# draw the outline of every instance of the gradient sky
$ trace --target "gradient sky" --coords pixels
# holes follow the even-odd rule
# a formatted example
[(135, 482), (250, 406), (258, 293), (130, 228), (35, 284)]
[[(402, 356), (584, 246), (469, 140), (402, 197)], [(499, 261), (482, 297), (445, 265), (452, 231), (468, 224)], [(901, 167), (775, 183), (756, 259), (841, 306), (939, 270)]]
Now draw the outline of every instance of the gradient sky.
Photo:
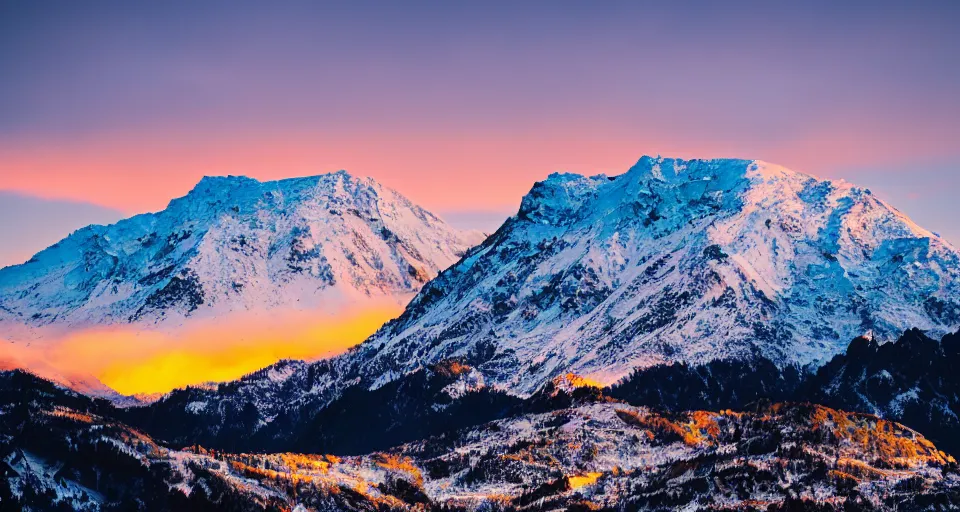
[(0, 237), (4, 242), (0, 265), (14, 263), (52, 242), (51, 228), (66, 233), (85, 224), (161, 208), (206, 174), (244, 174), (263, 179), (323, 173), (341, 169), (378, 179), (458, 225), (491, 229), (515, 209), (533, 182), (554, 171), (622, 173), (642, 155), (760, 158), (825, 177), (842, 178), (867, 186), (924, 225), (960, 244), (960, 203), (953, 198), (960, 184), (960, 1), (741, 2), (231, 2), (0, 1)]

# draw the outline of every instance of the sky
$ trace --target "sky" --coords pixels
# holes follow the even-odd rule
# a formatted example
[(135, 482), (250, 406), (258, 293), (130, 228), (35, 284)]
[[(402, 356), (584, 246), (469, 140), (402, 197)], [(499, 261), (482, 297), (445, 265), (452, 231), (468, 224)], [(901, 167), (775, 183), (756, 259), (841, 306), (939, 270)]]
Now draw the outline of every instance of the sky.
[[(275, 2), (219, 1), (124, 2), (0, 1), (0, 187), (3, 218), (0, 239), (11, 241), (0, 255), (0, 265), (20, 262), (76, 227), (163, 208), (170, 199), (184, 194), (204, 175), (241, 174), (268, 180), (343, 170), (375, 178), (459, 226), (491, 230), (515, 210), (532, 183), (555, 171), (621, 174), (642, 155), (758, 158), (823, 177), (842, 178), (867, 186), (924, 225), (960, 244), (960, 208), (947, 192), (960, 184), (960, 30), (960, 1), (745, 2)], [(36, 214), (38, 202), (49, 202), (47, 212)]]

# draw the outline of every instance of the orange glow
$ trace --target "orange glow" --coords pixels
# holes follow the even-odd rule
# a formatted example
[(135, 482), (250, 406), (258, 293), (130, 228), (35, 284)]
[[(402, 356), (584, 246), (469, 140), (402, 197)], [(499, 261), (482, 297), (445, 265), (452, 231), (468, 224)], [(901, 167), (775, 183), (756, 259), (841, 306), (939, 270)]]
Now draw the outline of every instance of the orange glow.
[(171, 198), (184, 195), (203, 175), (241, 174), (265, 180), (345, 170), (360, 176), (368, 175), (402, 192), (415, 202), (435, 212), (469, 210), (495, 211), (515, 209), (534, 181), (542, 180), (552, 171), (621, 174), (644, 153), (690, 158), (734, 157), (763, 159), (826, 178), (844, 167), (884, 164), (924, 154), (931, 158), (942, 155), (942, 133), (919, 133), (907, 142), (892, 127), (880, 135), (865, 135), (862, 130), (831, 129), (779, 142), (748, 144), (718, 137), (697, 139), (681, 134), (664, 133), (654, 126), (628, 134), (602, 126), (583, 126), (572, 132), (545, 125), (534, 132), (501, 130), (494, 133), (416, 132), (403, 133), (295, 132), (276, 133), (147, 131), (126, 134), (104, 133), (76, 140), (19, 140), (0, 145), (0, 190), (12, 190), (39, 197), (79, 200), (132, 213), (162, 209)]
[(587, 387), (603, 388), (605, 386), (596, 380), (570, 372), (554, 378), (554, 383), (558, 385), (565, 385), (572, 389)]
[(48, 377), (90, 374), (122, 394), (146, 394), (167, 392), (175, 388), (207, 382), (231, 380), (269, 365), (281, 359), (315, 359), (335, 355), (362, 341), (388, 320), (398, 315), (403, 308), (398, 304), (385, 300), (340, 311), (334, 315), (302, 310), (293, 311), (240, 312), (217, 318), (197, 320), (176, 331), (165, 332), (122, 328), (98, 328), (72, 333), (62, 338), (35, 343), (32, 350), (22, 350), (18, 362)]
[(577, 489), (589, 485), (593, 485), (603, 473), (595, 472), (590, 472), (582, 475), (576, 475), (568, 477), (568, 480), (572, 489)]

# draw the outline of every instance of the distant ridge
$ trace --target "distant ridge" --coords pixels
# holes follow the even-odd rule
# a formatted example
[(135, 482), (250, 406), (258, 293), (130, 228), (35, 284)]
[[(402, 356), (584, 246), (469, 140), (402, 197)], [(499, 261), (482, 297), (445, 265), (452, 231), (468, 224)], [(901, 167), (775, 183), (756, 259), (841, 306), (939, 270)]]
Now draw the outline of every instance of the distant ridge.
[(29, 262), (0, 270), (0, 293), (5, 321), (19, 321), (31, 326), (56, 325), (91, 325), (144, 321), (153, 322), (198, 315), (209, 309), (227, 310), (242, 306), (272, 306), (323, 294), (331, 290), (367, 295), (410, 294), (481, 239), (483, 235), (455, 230), (432, 214), (370, 178), (360, 179), (343, 172), (266, 182), (244, 177), (205, 177), (185, 196), (174, 200), (161, 212), (138, 215), (108, 226), (87, 226), (33, 257)]
[(161, 212), (138, 215), (107, 226), (95, 225), (82, 228), (22, 264), (0, 269), (0, 327), (6, 340), (37, 349), (48, 339), (93, 327), (130, 326), (160, 330), (188, 325), (195, 320), (224, 318), (232, 312), (261, 312), (266, 322), (274, 310), (292, 310), (315, 314), (337, 311), (340, 306), (383, 300), (401, 307), (424, 284), (483, 239), (482, 233), (456, 230), (431, 213), (370, 178), (356, 178), (344, 171), (323, 175), (264, 182), (245, 177), (204, 177), (186, 196), (174, 199)]

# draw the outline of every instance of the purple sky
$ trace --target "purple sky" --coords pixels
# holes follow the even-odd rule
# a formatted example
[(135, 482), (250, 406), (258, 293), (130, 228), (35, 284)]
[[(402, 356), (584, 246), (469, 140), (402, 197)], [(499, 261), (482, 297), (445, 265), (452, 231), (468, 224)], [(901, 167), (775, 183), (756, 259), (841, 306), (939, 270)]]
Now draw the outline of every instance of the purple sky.
[[(458, 224), (490, 228), (514, 209), (532, 182), (555, 170), (620, 173), (644, 153), (674, 156), (760, 158), (826, 177), (841, 177), (869, 187), (925, 226), (960, 243), (960, 208), (949, 192), (960, 187), (960, 2), (437, 2), (194, 2), (43, 2), (0, 2), (0, 186), (3, 218), (0, 239), (13, 240), (24, 249), (0, 255), (0, 265), (12, 263), (50, 243), (52, 226), (67, 232), (84, 223), (163, 207), (168, 199), (186, 192), (203, 174), (247, 174), (266, 179), (339, 170), (375, 177)], [(41, 216), (34, 209), (42, 201), (57, 201)]]

